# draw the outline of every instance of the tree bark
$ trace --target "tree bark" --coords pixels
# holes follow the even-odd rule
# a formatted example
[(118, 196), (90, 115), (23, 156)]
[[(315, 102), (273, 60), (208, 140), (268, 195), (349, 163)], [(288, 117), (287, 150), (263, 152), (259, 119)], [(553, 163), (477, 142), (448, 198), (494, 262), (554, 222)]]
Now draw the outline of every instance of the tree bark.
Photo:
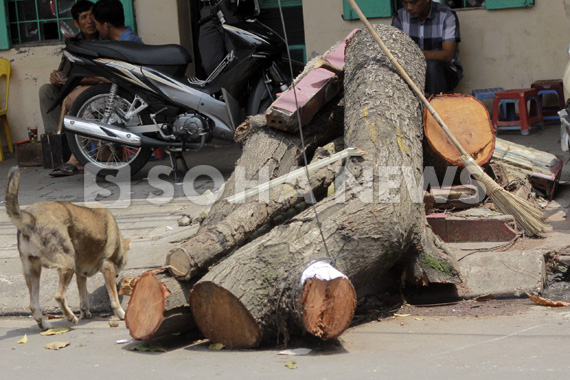
[(148, 271), (142, 274), (136, 284), (125, 314), (125, 321), (131, 335), (135, 339), (144, 341), (174, 333), (182, 333), (196, 329), (188, 301), (189, 292), (194, 282), (180, 282), (170, 276), (165, 269), (160, 271)]
[[(201, 226), (200, 232), (223, 221), (227, 216), (241, 206), (240, 204), (227, 204), (224, 199), (251, 186), (246, 186), (248, 181), (264, 182), (288, 173), (293, 169), (303, 164), (303, 152), (300, 137), (268, 128), (265, 123), (265, 115), (257, 115), (251, 118), (236, 131), (238, 142), (243, 143), (242, 154), (236, 163), (236, 168), (224, 186), (222, 195), (212, 206)], [(325, 145), (336, 138), (342, 136), (342, 130), (344, 111), (342, 98), (338, 97), (320, 110), (308, 126), (303, 129), (307, 157), (311, 157), (317, 147)]]
[[(288, 173), (294, 168), (302, 164), (303, 158), (303, 151), (300, 137), (268, 128), (265, 123), (265, 115), (257, 115), (252, 117), (236, 131), (237, 135), (237, 141), (243, 144), (242, 154), (236, 163), (236, 168), (225, 184), (222, 195), (212, 206), (208, 214), (201, 225), (200, 232), (220, 222), (241, 205), (237, 204), (227, 204), (224, 199), (251, 186), (247, 186), (247, 182), (264, 182)], [(338, 97), (318, 112), (309, 125), (303, 129), (307, 157), (311, 157), (317, 147), (325, 145), (336, 138), (342, 136), (342, 129), (344, 113), (343, 101), (342, 97)]]
[[(255, 201), (257, 197), (240, 206), (229, 214), (222, 222), (202, 230), (188, 241), (173, 249), (167, 255), (165, 264), (169, 269), (171, 275), (182, 281), (187, 281), (198, 274), (206, 271), (209, 266), (214, 264), (223, 257), (241, 245), (255, 232), (275, 218), (284, 214), (305, 200), (310, 200), (305, 178), (300, 178), (270, 191), (268, 202)], [(312, 175), (308, 186), (316, 197), (321, 197), (333, 182), (336, 172), (340, 167), (340, 161), (319, 170)], [(314, 153), (316, 159), (336, 153), (336, 144), (332, 143)], [(300, 198), (299, 194), (308, 194)]]
[[(307, 283), (299, 286), (299, 278), (313, 260), (329, 262), (349, 278), (356, 291), (363, 290), (379, 281), (382, 275), (397, 262), (408, 261), (416, 278), (428, 281), (458, 283), (458, 266), (441, 241), (428, 229), (423, 207), (422, 172), (422, 107), (412, 92), (381, 53), (372, 38), (366, 32), (358, 32), (347, 44), (345, 71), (345, 147), (357, 147), (367, 152), (363, 158), (353, 158), (346, 166), (344, 181), (334, 194), (280, 226), (236, 251), (233, 255), (213, 267), (196, 285), (191, 292), (190, 302), (197, 326), (208, 338), (234, 348), (255, 346), (279, 337), (311, 330), (297, 316), (297, 309), (303, 315), (310, 312), (303, 297), (297, 297), (298, 288), (306, 291)], [(423, 86), (425, 74), (425, 61), (421, 52), (410, 38), (392, 27), (378, 25), (378, 31), (414, 80)], [(322, 292), (325, 318), (320, 320), (323, 340), (339, 334), (328, 334), (327, 321), (347, 318), (326, 298), (332, 296), (345, 300), (350, 299), (346, 289), (334, 294)], [(226, 315), (243, 315), (229, 330)]]

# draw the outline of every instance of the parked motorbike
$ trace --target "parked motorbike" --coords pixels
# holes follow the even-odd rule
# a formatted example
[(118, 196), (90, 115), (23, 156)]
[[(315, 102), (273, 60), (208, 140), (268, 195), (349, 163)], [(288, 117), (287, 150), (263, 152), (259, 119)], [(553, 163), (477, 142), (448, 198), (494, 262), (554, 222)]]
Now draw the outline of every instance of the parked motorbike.
[(64, 54), (73, 66), (68, 81), (60, 94), (59, 103), (78, 83), (82, 77), (103, 77), (110, 83), (91, 86), (77, 97), (63, 123), (71, 151), (81, 163), (101, 176), (111, 175), (128, 166), (132, 175), (143, 168), (150, 158), (153, 150), (160, 147), (170, 154), (172, 166), (176, 169), (177, 158), (185, 151), (199, 151), (213, 138), (232, 141), (236, 127), (248, 116), (264, 112), (279, 93), (287, 89), (292, 80), (287, 59), (285, 42), (278, 34), (253, 18), (233, 27), (225, 24), (219, 2), (212, 4), (212, 16), (231, 43), (223, 60), (206, 80), (184, 77), (188, 65), (192, 60), (187, 51), (179, 45), (144, 45), (133, 42), (66, 40)]

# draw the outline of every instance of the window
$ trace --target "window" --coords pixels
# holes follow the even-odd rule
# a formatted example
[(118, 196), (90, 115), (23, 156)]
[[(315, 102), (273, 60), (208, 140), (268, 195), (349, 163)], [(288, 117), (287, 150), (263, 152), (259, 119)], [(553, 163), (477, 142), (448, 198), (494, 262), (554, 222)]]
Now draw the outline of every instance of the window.
[[(30, 42), (38, 42), (60, 40), (77, 34), (78, 30), (74, 25), (70, 10), (77, 0), (0, 0), (0, 49), (8, 49), (13, 44), (20, 44)], [(136, 31), (135, 26), (132, 0), (121, 0), (125, 11), (125, 23)]]
[[(469, 8), (478, 8), (490, 10), (495, 9), (529, 7), (534, 5), (534, 0), (431, 0), (445, 4), (454, 9)], [(396, 10), (402, 7), (402, 0), (357, 0), (358, 5), (366, 16), (371, 18), (378, 17), (392, 17)], [(343, 0), (343, 16), (345, 20), (349, 20), (358, 19), (358, 16), (353, 11), (347, 0)]]
[(75, 2), (74, 0), (8, 0), (8, 7), (11, 41), (14, 44), (43, 41), (58, 40), (75, 35), (78, 31), (73, 22), (70, 11)]

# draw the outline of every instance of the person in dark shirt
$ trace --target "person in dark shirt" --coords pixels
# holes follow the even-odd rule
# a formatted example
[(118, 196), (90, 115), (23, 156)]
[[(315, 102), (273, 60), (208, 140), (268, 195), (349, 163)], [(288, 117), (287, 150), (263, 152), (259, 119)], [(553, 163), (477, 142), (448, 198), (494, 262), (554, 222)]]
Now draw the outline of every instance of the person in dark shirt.
[(429, 96), (453, 90), (463, 76), (463, 70), (459, 58), (460, 26), (456, 13), (445, 5), (429, 0), (402, 0), (403, 8), (399, 9), (392, 20), (392, 26), (401, 30), (412, 38), (423, 52), (427, 62), (425, 91)]

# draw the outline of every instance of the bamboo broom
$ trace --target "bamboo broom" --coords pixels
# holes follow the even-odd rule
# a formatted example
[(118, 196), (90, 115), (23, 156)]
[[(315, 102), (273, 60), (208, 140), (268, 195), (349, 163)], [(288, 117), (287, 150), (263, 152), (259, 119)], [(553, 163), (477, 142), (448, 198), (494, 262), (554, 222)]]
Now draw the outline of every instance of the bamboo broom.
[(518, 226), (529, 236), (537, 236), (544, 231), (546, 227), (542, 211), (529, 202), (505, 190), (500, 186), (490, 177), (485, 172), (461, 145), (435, 110), (418, 87), (392, 54), (376, 31), (364, 15), (354, 0), (347, 0), (361, 21), (365, 26), (392, 64), (417, 96), (422, 102), (440, 126), (462, 155), (460, 159), (472, 176), (483, 185), (486, 193), (501, 212), (513, 216)]

